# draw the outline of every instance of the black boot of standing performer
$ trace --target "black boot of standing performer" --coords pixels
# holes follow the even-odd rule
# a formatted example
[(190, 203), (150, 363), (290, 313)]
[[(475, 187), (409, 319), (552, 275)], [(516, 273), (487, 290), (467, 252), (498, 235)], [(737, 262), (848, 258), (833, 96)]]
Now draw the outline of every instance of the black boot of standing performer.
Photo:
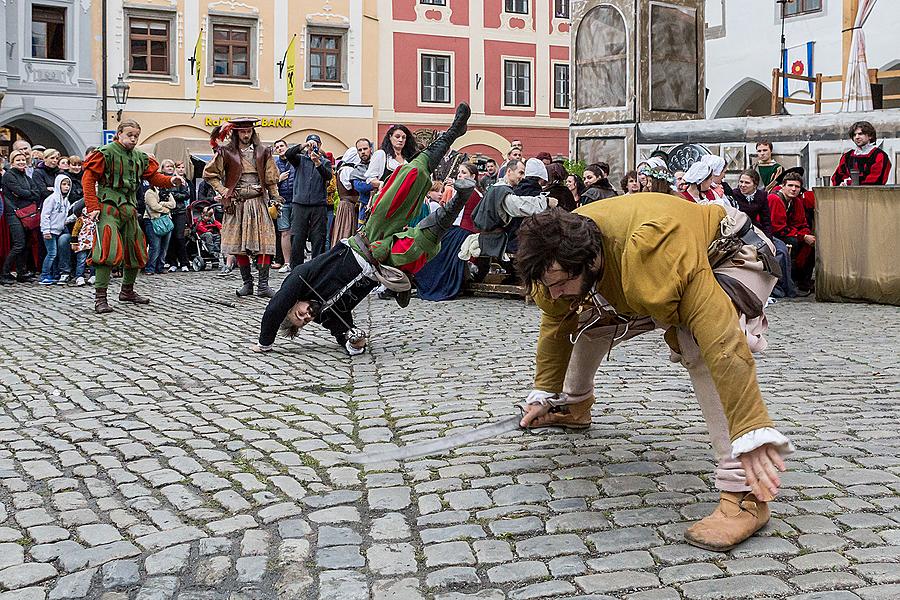
[(269, 286), (270, 264), (266, 264), (264, 265), (258, 265), (258, 275), (257, 296), (267, 298), (273, 298), (277, 292)]
[(249, 296), (253, 294), (253, 282), (252, 269), (250, 264), (239, 266), (239, 271), (241, 275), (243, 283), (242, 287), (235, 291), (238, 297)]

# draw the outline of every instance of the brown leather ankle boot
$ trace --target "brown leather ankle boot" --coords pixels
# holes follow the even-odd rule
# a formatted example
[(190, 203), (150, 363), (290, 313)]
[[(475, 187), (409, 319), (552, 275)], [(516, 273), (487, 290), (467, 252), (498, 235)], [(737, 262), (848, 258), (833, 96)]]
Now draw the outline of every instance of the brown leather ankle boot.
[(150, 304), (150, 299), (138, 295), (134, 290), (134, 284), (123, 284), (120, 291), (119, 300), (122, 301), (138, 304)]
[(109, 306), (108, 301), (106, 288), (101, 289), (96, 287), (95, 292), (95, 313), (100, 314), (104, 314), (113, 312), (113, 308)]
[(770, 513), (767, 503), (757, 500), (754, 494), (749, 492), (721, 492), (719, 504), (713, 513), (691, 526), (685, 533), (685, 539), (690, 544), (707, 550), (723, 552), (731, 549), (750, 537), (760, 529), (769, 521)]
[(528, 429), (542, 428), (547, 427), (560, 427), (570, 429), (586, 429), (590, 427), (591, 423), (591, 408), (595, 400), (592, 396), (578, 403), (570, 404), (564, 404), (554, 407), (546, 414), (537, 418), (529, 425)]

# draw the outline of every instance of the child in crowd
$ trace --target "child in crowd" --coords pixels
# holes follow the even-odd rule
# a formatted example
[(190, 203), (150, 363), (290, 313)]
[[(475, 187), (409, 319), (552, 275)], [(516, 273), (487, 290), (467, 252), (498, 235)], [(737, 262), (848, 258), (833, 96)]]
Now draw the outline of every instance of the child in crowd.
[(211, 254), (218, 256), (220, 252), (221, 234), (220, 233), (222, 225), (215, 217), (214, 211), (212, 207), (208, 207), (204, 209), (200, 219), (197, 223), (197, 232)]
[[(86, 263), (88, 256), (92, 253), (96, 224), (85, 207), (73, 226), (71, 248), (76, 260), (75, 281), (76, 286), (84, 286), (86, 282), (84, 277), (86, 268)], [(92, 275), (90, 284), (94, 283)]]
[(53, 285), (59, 280), (58, 243), (60, 236), (66, 229), (65, 221), (69, 211), (70, 205), (68, 198), (71, 190), (71, 180), (68, 175), (58, 174), (55, 179), (52, 193), (44, 200), (41, 213), (40, 227), (47, 253), (43, 263), (39, 285)]

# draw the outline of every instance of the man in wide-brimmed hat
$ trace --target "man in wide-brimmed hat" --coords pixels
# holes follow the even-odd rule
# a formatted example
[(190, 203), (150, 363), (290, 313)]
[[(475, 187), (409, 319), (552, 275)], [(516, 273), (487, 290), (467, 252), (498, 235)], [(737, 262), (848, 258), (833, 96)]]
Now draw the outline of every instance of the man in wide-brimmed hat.
[(254, 129), (258, 119), (246, 117), (229, 120), (225, 125), (215, 127), (211, 133), (211, 143), (216, 155), (204, 168), (203, 177), (220, 196), (225, 212), (222, 228), (221, 248), (223, 253), (235, 255), (244, 285), (236, 291), (238, 296), (247, 296), (253, 293), (251, 258), (256, 257), (258, 273), (257, 296), (272, 298), (276, 293), (268, 284), (271, 261), (276, 249), (276, 232), (269, 210), (270, 205), (281, 207), (282, 200), (278, 192), (279, 171), (273, 158), (271, 149), (262, 145)]

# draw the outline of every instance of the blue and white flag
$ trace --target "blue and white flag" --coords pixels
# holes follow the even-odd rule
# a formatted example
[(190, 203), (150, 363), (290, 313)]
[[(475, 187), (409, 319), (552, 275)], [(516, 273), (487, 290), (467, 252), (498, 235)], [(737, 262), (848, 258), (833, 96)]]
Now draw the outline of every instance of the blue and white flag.
[[(807, 77), (813, 77), (813, 41), (787, 48), (783, 52), (782, 71), (786, 74), (790, 74)], [(798, 93), (808, 94), (811, 98), (814, 92), (814, 83), (783, 78), (783, 97), (790, 97)]]

